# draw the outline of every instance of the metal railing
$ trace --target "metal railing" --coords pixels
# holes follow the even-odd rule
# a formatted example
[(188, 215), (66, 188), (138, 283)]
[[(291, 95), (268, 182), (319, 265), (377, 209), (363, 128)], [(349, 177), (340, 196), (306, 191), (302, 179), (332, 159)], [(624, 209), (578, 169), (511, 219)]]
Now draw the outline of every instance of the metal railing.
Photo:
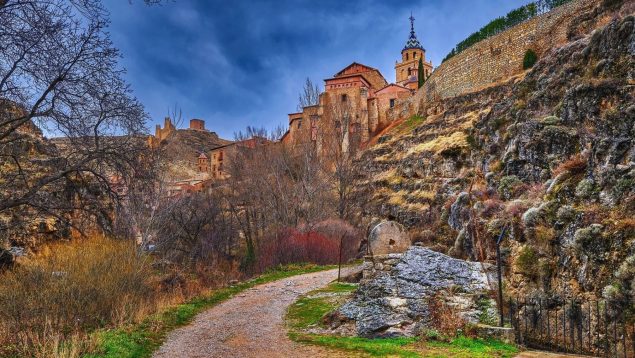
[(553, 351), (611, 357), (635, 357), (635, 322), (627, 320), (623, 310), (612, 306), (604, 300), (597, 301), (576, 299), (563, 300), (559, 299), (509, 299), (507, 315), (516, 335), (516, 339), (519, 344), (532, 348)]

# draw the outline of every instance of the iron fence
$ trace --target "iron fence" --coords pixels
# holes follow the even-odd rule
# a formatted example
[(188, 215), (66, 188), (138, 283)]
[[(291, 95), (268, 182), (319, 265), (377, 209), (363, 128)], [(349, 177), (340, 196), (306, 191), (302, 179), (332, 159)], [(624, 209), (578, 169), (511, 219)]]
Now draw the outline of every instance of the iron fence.
[(635, 357), (635, 322), (627, 320), (623, 310), (613, 307), (604, 300), (597, 301), (574, 299), (570, 300), (554, 299), (531, 299), (510, 299), (508, 303), (507, 314), (509, 321), (515, 332), (517, 342), (525, 346), (537, 349), (552, 351), (610, 357)]

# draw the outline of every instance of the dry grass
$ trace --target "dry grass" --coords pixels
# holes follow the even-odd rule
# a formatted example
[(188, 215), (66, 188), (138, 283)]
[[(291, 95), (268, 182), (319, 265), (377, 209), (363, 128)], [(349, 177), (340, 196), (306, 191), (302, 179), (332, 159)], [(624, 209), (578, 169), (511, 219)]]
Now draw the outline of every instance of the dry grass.
[(440, 136), (434, 139), (417, 145), (413, 147), (408, 151), (408, 155), (416, 154), (424, 152), (431, 152), (437, 154), (452, 148), (466, 148), (469, 146), (467, 142), (465, 133), (461, 132), (453, 132), (452, 134), (445, 136)]
[(55, 245), (10, 271), (3, 273), (0, 279), (0, 346), (0, 355), (23, 355), (73, 357), (90, 348), (91, 342), (85, 342), (86, 333), (101, 327), (115, 325), (136, 320), (155, 308), (150, 303), (156, 294), (155, 283), (151, 282), (152, 275), (148, 259), (138, 255), (132, 243), (101, 238), (96, 238)]
[(557, 166), (553, 171), (553, 177), (555, 177), (562, 173), (566, 172), (572, 175), (583, 173), (587, 167), (587, 162), (588, 162), (586, 157), (579, 153), (572, 156)]
[(429, 298), (430, 325), (435, 328), (438, 332), (447, 337), (455, 337), (460, 332), (464, 332), (466, 327), (466, 321), (459, 316), (455, 308), (446, 302), (444, 295), (440, 291)]

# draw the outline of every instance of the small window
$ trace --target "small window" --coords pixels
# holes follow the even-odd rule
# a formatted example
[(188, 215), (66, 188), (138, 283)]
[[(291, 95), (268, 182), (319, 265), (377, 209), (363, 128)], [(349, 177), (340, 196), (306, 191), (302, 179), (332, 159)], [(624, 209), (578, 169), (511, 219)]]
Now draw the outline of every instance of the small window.
[(409, 55), (410, 54), (406, 53), (406, 60), (409, 60)]
[(394, 108), (395, 104), (395, 99), (390, 99), (390, 108)]
[(416, 52), (413, 52), (413, 58), (416, 59), (417, 58), (416, 54), (417, 56)]
[(409, 77), (410, 75), (411, 77), (412, 71), (412, 69), (410, 68), (408, 68), (407, 72)]
[(347, 102), (347, 96), (346, 94), (342, 94), (341, 97), (341, 102)]
[(298, 120), (297, 129), (300, 129), (301, 128), (302, 120), (300, 120), (302, 119)]

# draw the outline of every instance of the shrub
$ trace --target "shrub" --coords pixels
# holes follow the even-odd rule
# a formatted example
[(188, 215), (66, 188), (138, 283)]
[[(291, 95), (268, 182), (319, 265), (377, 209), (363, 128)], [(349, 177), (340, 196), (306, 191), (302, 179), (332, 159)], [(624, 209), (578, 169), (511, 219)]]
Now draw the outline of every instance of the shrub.
[(584, 173), (587, 167), (587, 158), (581, 154), (577, 153), (558, 165), (553, 171), (553, 175), (556, 176), (562, 173), (566, 172), (572, 175)]
[(528, 245), (522, 247), (515, 261), (516, 268), (519, 272), (533, 280), (537, 279), (540, 273), (539, 261), (537, 252), (530, 246), (526, 246)]
[(614, 191), (614, 195), (619, 198), (626, 195), (635, 189), (635, 179), (629, 178), (620, 178), (616, 183), (613, 190)]
[(514, 197), (515, 197), (521, 186), (522, 187), (523, 183), (517, 176), (513, 175), (507, 176), (501, 178), (498, 188), (498, 193), (501, 198), (505, 200), (509, 200)]
[(575, 196), (582, 199), (589, 199), (597, 194), (598, 191), (594, 182), (592, 179), (583, 179), (577, 184), (575, 191)]
[(555, 116), (551, 115), (553, 116), (548, 116), (544, 118), (541, 120), (541, 124), (546, 125), (556, 125), (560, 124), (562, 120), (559, 117)]
[(533, 208), (528, 209), (522, 216), (522, 220), (525, 226), (530, 227), (536, 225), (537, 222), (540, 217), (542, 211), (538, 208), (533, 207)]
[(528, 49), (525, 53), (523, 60), (523, 69), (526, 70), (534, 66), (537, 61), (538, 58), (536, 53), (532, 49)]
[(559, 208), (556, 215), (558, 220), (566, 222), (571, 221), (574, 219), (577, 214), (576, 210), (571, 206), (570, 205), (566, 205)]
[(575, 246), (579, 253), (585, 254), (596, 260), (601, 260), (607, 248), (607, 243), (602, 234), (604, 229), (604, 227), (600, 224), (591, 224), (590, 226), (576, 230), (575, 235), (574, 233)]
[(340, 239), (342, 239), (342, 261), (346, 262), (355, 257), (360, 243), (360, 238), (357, 231), (345, 223), (338, 221), (327, 221), (307, 231), (301, 231), (294, 229), (284, 229), (273, 235), (264, 238), (257, 251), (257, 272), (263, 272), (273, 267), (295, 263), (337, 264), (339, 259)]
[(13, 346), (17, 351), (12, 354), (32, 353), (35, 348), (43, 349), (42, 344), (54, 344), (62, 339), (80, 336), (91, 330), (101, 327), (131, 321), (140, 313), (147, 310), (147, 304), (154, 293), (150, 280), (150, 267), (147, 259), (137, 254), (133, 243), (108, 239), (102, 237), (55, 245), (45, 253), (30, 259), (14, 269), (3, 274), (0, 280), (0, 346), (8, 347)]
[(443, 293), (438, 292), (429, 298), (428, 303), (430, 316), (430, 326), (432, 327), (442, 335), (446, 337), (455, 337), (463, 331), (466, 326), (466, 322), (463, 318), (459, 316), (454, 307), (446, 302)]

